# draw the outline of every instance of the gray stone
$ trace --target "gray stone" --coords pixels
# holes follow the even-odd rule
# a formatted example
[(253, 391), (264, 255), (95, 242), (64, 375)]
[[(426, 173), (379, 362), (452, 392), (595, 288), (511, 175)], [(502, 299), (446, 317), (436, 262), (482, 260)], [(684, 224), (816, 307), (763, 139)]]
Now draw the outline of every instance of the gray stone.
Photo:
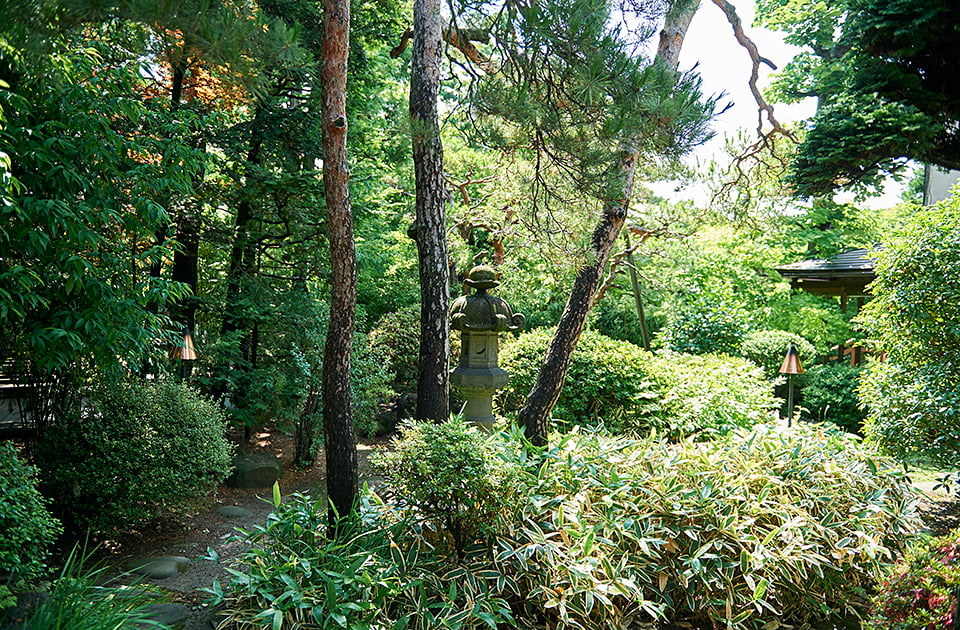
[(227, 505), (216, 507), (216, 512), (221, 515), (230, 518), (246, 518), (253, 515), (252, 511), (239, 506)]
[(188, 558), (181, 556), (159, 556), (152, 558), (144, 558), (132, 560), (126, 564), (126, 569), (132, 573), (153, 579), (165, 579), (176, 575), (187, 567), (190, 562)]
[(282, 467), (279, 459), (276, 455), (267, 453), (258, 453), (235, 458), (233, 462), (233, 471), (226, 482), (229, 486), (237, 488), (269, 488), (281, 477)]
[[(187, 620), (191, 616), (192, 612), (188, 607), (181, 604), (171, 603), (157, 603), (146, 606), (143, 610), (143, 616), (149, 621), (167, 626), (172, 627)], [(145, 623), (136, 625), (140, 628), (154, 628), (152, 624)]]

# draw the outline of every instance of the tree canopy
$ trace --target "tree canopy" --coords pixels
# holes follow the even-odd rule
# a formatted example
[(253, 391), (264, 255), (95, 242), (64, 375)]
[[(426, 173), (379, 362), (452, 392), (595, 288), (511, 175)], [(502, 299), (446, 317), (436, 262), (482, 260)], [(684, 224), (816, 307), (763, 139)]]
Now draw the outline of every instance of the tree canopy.
[(784, 71), (774, 88), (782, 99), (793, 100), (808, 96), (819, 97), (819, 107), (807, 130), (791, 169), (791, 180), (800, 195), (815, 195), (853, 184), (876, 185), (885, 176), (902, 168), (910, 159), (952, 168), (960, 168), (960, 89), (955, 79), (955, 69), (960, 61), (960, 6), (949, 0), (849, 0), (832, 4), (782, 2), (775, 0), (759, 0), (759, 18), (762, 24), (787, 31), (786, 41), (810, 49), (797, 56)]

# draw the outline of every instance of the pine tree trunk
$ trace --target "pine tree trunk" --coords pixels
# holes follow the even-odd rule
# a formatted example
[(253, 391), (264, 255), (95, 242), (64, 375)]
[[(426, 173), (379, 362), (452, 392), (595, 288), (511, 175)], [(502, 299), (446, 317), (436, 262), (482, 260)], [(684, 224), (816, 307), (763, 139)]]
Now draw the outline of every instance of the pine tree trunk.
[[(560, 394), (577, 342), (585, 327), (588, 314), (603, 277), (604, 270), (626, 219), (632, 195), (638, 155), (638, 141), (622, 149), (620, 160), (621, 198), (606, 203), (591, 240), (591, 263), (579, 271), (553, 337), (540, 368), (537, 379), (517, 417), (528, 439), (536, 446), (546, 446), (551, 414)], [(658, 49), (657, 62), (676, 68), (684, 36), (699, 5), (699, 0), (688, 0), (676, 4), (667, 14)]]
[(335, 533), (338, 517), (348, 516), (355, 507), (358, 491), (358, 471), (351, 391), (351, 356), (356, 304), (356, 265), (346, 143), (347, 134), (346, 101), (347, 63), (349, 48), (349, 0), (324, 0), (324, 17), (322, 81), (324, 182), (331, 264), (331, 303), (322, 374), (323, 421), (325, 442), (327, 491), (330, 504), (328, 519)]
[(416, 182), (416, 218), (411, 234), (417, 243), (421, 294), (421, 330), (416, 418), (443, 421), (449, 417), (449, 280), (445, 217), (445, 187), (443, 177), (443, 151), (439, 131), (437, 105), (442, 47), (438, 0), (414, 0), (414, 28), (409, 108), (411, 120), (413, 154)]
[(606, 265), (625, 221), (633, 186), (637, 155), (637, 149), (630, 147), (622, 151), (620, 166), (622, 177), (623, 199), (606, 203), (592, 237), (591, 246), (594, 261), (579, 271), (540, 369), (537, 380), (527, 397), (524, 407), (520, 411), (518, 420), (524, 427), (525, 434), (534, 445), (543, 446), (547, 444), (547, 437), (552, 410), (558, 400), (577, 342), (585, 327), (587, 317), (595, 294), (601, 283)]

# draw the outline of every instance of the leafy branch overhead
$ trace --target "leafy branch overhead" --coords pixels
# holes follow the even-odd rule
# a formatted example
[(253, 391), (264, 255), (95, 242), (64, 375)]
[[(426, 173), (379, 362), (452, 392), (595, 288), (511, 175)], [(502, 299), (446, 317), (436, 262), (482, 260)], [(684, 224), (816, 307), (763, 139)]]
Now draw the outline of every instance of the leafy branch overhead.
[(960, 47), (956, 25), (960, 22), (960, 6), (948, 0), (848, 0), (817, 8), (762, 0), (757, 15), (762, 24), (787, 32), (787, 41), (813, 50), (796, 56), (773, 86), (779, 99), (791, 100), (810, 95), (820, 98), (818, 110), (801, 145), (790, 178), (798, 193), (805, 196), (827, 193), (838, 187), (879, 184), (885, 175), (901, 170), (910, 159), (960, 169), (960, 92), (954, 71), (960, 61)]

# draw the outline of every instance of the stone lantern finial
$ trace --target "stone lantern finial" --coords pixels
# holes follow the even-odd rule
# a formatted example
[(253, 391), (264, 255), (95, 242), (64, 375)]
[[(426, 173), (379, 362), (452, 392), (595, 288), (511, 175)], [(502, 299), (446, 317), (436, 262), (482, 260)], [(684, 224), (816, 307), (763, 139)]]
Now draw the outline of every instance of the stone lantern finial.
[(450, 382), (461, 391), (466, 400), (465, 419), (489, 429), (493, 426), (492, 397), (496, 390), (506, 386), (510, 375), (498, 366), (498, 332), (521, 330), (525, 322), (524, 314), (513, 312), (510, 306), (501, 298), (489, 295), (488, 291), (499, 286), (496, 270), (488, 266), (477, 266), (469, 271), (465, 284), (476, 290), (476, 294), (459, 296), (451, 305), (451, 325), (453, 329), (461, 332), (461, 353), (459, 365), (451, 372)]

